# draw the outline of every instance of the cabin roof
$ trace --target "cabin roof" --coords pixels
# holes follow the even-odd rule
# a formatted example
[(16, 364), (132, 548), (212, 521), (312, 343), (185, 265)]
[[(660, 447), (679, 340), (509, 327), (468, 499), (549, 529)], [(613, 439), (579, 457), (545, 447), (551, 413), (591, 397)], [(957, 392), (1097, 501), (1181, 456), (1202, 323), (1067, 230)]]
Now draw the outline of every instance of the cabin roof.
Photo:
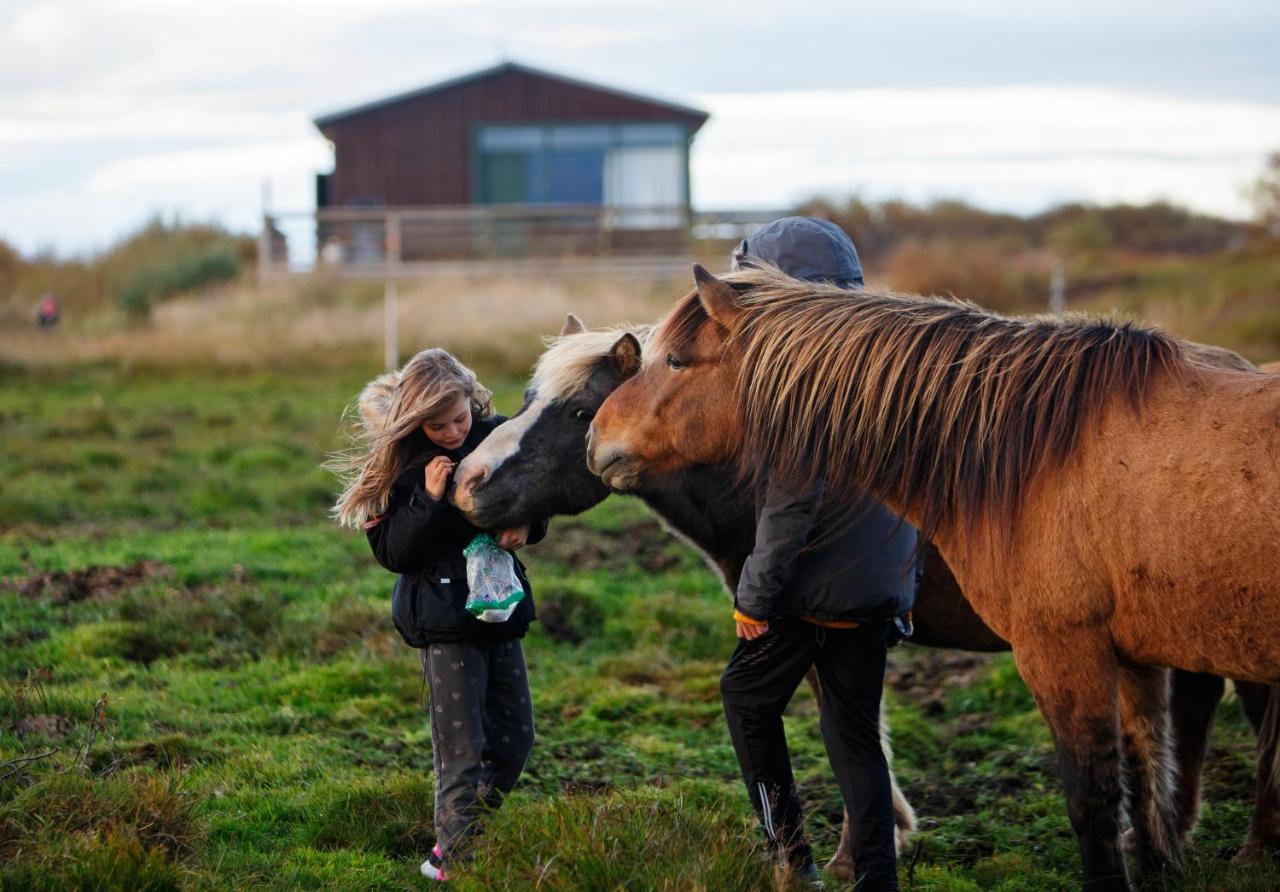
[(694, 108), (562, 75), (514, 62), (504, 62), (479, 71), (380, 99), (322, 115), (314, 119), (314, 124), (319, 128), (358, 117), (399, 103), (426, 98), (478, 82), (508, 74), (521, 74), (599, 93), (630, 101), (643, 103), (668, 112), (672, 117), (685, 119), (692, 124), (691, 132), (696, 131), (708, 118), (708, 113)]

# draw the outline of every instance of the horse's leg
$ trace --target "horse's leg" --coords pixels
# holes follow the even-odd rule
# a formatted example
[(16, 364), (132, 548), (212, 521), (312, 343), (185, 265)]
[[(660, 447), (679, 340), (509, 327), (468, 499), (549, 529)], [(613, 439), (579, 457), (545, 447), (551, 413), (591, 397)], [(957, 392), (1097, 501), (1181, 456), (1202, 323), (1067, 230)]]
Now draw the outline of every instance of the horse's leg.
[(1139, 873), (1141, 877), (1156, 877), (1181, 867), (1181, 849), (1174, 803), (1174, 781), (1175, 767), (1170, 745), (1169, 670), (1144, 666), (1120, 665), (1118, 678), (1120, 721), (1130, 806)]
[[(895, 826), (895, 840), (898, 853), (902, 852), (910, 835), (915, 829), (915, 812), (901, 791), (892, 769), (892, 752), (888, 734), (889, 730), (882, 703), (881, 712), (881, 740), (886, 759), (890, 767), (890, 777)], [(847, 807), (843, 817), (840, 841), (837, 850), (825, 867), (840, 879), (851, 879), (854, 875), (854, 865)], [(806, 678), (812, 689), (819, 708), (822, 701), (820, 684), (815, 669), (811, 668)]]
[(1259, 860), (1266, 854), (1280, 852), (1280, 685), (1271, 685), (1269, 689), (1266, 707), (1260, 725), (1254, 814), (1246, 840), (1235, 860), (1246, 863)]
[(1233, 681), (1233, 686), (1241, 705), (1242, 711), (1256, 736), (1261, 736), (1263, 724), (1271, 693), (1271, 686), (1266, 684), (1251, 682)]
[(1170, 711), (1175, 745), (1177, 772), (1175, 791), (1175, 802), (1178, 840), (1185, 844), (1197, 822), (1200, 810), (1203, 767), (1213, 720), (1225, 687), (1222, 677), (1203, 673), (1175, 670), (1172, 674), (1172, 690), (1170, 700)]
[(1079, 840), (1085, 888), (1093, 892), (1128, 889), (1125, 861), (1120, 845), (1121, 788), (1118, 715), (1118, 668), (1111, 641), (1102, 629), (1080, 627), (1064, 629), (1043, 629), (1030, 641), (1014, 635), (1014, 655), (1019, 671), (1036, 700), (1053, 736), (1058, 756), (1069, 818)]

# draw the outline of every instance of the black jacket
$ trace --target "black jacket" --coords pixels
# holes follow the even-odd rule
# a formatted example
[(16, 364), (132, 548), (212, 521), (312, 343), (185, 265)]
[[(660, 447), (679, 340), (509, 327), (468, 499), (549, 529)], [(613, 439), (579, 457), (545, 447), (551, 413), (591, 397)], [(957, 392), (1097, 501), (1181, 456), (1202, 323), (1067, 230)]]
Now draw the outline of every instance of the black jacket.
[(822, 488), (810, 493), (799, 493), (768, 485), (759, 500), (755, 546), (743, 568), (735, 598), (735, 609), (745, 616), (764, 621), (791, 615), (819, 620), (861, 622), (896, 617), (912, 607), (918, 582), (919, 568), (915, 560), (917, 531), (880, 503), (868, 499), (857, 508), (848, 527), (833, 538), (805, 551), (808, 544), (823, 534), (815, 527), (820, 515)]
[[(422, 432), (414, 432), (418, 457), (394, 484), (386, 512), (367, 526), (367, 536), (377, 561), (386, 568), (399, 574), (392, 593), (392, 617), (398, 631), (410, 646), (423, 647), (432, 642), (459, 641), (490, 643), (523, 636), (535, 615), (532, 592), (523, 564), (516, 558), (516, 569), (526, 595), (506, 623), (481, 622), (464, 609), (468, 594), (464, 549), (476, 535), (485, 532), (471, 525), (457, 509), (444, 500), (436, 501), (426, 494), (423, 483), (426, 463), (443, 454), (458, 462), (471, 452), (504, 418), (475, 419), (463, 446), (451, 451), (432, 445)], [(538, 542), (546, 535), (546, 520), (532, 523), (528, 543)]]

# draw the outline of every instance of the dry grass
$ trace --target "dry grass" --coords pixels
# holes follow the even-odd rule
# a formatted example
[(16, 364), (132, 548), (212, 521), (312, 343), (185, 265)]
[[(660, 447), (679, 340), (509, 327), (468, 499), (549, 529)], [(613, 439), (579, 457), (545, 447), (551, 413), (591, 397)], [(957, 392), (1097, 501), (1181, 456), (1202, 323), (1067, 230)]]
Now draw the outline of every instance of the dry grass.
[[(239, 368), (331, 366), (380, 362), (384, 326), (381, 282), (342, 283), (315, 277), (258, 287), (249, 279), (157, 304), (149, 321), (133, 324), (114, 306), (69, 312), (59, 331), (41, 333), (31, 322), (0, 324), (0, 362), (42, 367), (100, 363), (165, 368), (220, 366)], [(522, 377), (541, 349), (541, 339), (558, 331), (567, 311), (580, 315), (591, 327), (657, 320), (691, 285), (691, 276), (662, 279), (562, 277), (549, 276), (472, 278), (448, 277), (402, 282), (399, 288), (400, 357), (427, 346), (442, 346), (485, 368)], [(1067, 301), (1069, 308), (1104, 314), (1114, 311), (1162, 326), (1178, 335), (1239, 350), (1257, 362), (1280, 357), (1280, 270), (1275, 253), (1248, 249), (1203, 256), (1151, 256), (1115, 251), (1067, 264)], [(936, 239), (907, 242), (881, 257), (867, 257), (869, 284), (923, 294), (954, 294), (1001, 312), (1041, 312), (1046, 308), (1050, 261), (1046, 251), (1017, 246), (1012, 240), (960, 241)], [(725, 268), (723, 257), (703, 256), (710, 269)]]
[[(374, 283), (340, 285), (313, 280), (258, 287), (243, 280), (225, 288), (169, 301), (157, 307), (150, 323), (132, 326), (108, 311), (50, 333), (29, 329), (0, 331), (0, 358), (24, 365), (45, 366), (107, 361), (164, 368), (207, 364), (254, 367), (302, 362), (323, 364), (381, 357), (384, 322), (381, 285)], [(399, 340), (402, 357), (429, 344), (443, 346), (465, 356), (480, 356), (514, 372), (523, 373), (540, 349), (540, 337), (556, 333), (570, 310), (594, 326), (656, 319), (685, 287), (684, 283), (613, 279), (436, 278), (399, 285)]]

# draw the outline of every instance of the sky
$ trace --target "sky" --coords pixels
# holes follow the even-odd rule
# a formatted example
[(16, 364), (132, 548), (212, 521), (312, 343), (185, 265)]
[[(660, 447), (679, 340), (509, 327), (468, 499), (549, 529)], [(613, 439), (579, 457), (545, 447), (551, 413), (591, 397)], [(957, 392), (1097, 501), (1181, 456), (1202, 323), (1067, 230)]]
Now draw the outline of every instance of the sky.
[(156, 212), (252, 230), (263, 205), (264, 183), (274, 210), (307, 210), (313, 202), (313, 175), (332, 168), (331, 151), (310, 122), (315, 116), (510, 60), (705, 109), (712, 117), (693, 142), (692, 203), (702, 209), (781, 208), (814, 195), (923, 201), (957, 197), (985, 207), (1031, 213), (1063, 201), (1170, 201), (1237, 218), (1250, 213), (1244, 191), (1280, 138), (1280, 3), (1249, 0), (1134, 2), (1094, 0), (857, 0), (773, 3), (649, 0), (642, 4), (604, 4), (594, 0), (201, 0), (0, 0), (0, 237), (27, 252), (83, 253), (100, 249)]

